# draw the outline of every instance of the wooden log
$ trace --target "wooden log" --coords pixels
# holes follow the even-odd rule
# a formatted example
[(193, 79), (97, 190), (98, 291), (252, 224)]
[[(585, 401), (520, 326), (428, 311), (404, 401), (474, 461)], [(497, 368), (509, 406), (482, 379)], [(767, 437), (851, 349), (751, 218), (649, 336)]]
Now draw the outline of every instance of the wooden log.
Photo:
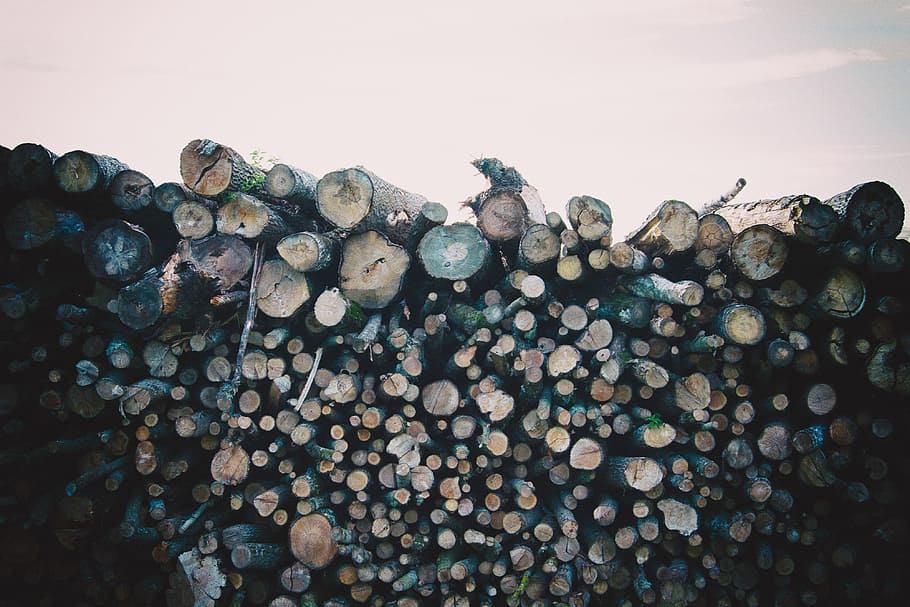
[(658, 462), (653, 459), (644, 457), (633, 457), (607, 456), (598, 470), (603, 476), (605, 481), (616, 486), (630, 488), (645, 492), (655, 488), (663, 479), (663, 472)]
[(222, 234), (235, 235), (272, 244), (276, 243), (291, 232), (284, 217), (271, 205), (245, 193), (238, 193), (228, 202), (218, 209), (215, 222), (217, 231)]
[(213, 213), (213, 205), (208, 205), (203, 202), (194, 200), (189, 200), (178, 203), (173, 210), (172, 219), (178, 234), (184, 238), (195, 239), (201, 239), (211, 234), (215, 227), (215, 217)]
[(117, 299), (117, 313), (121, 322), (128, 327), (137, 330), (148, 328), (163, 318), (173, 317), (178, 318), (186, 317), (194, 311), (199, 303), (207, 301), (210, 288), (202, 277), (192, 269), (181, 263), (178, 255), (174, 255), (164, 265), (161, 272), (150, 271), (138, 281), (121, 289)]
[(410, 256), (404, 248), (394, 244), (387, 238), (378, 232), (370, 230), (350, 237), (344, 242), (339, 270), (338, 284), (343, 293), (350, 299), (367, 309), (378, 309), (386, 306), (396, 299), (403, 285), (407, 271), (410, 266)]
[(290, 549), (295, 558), (311, 570), (320, 570), (325, 568), (335, 557), (338, 551), (338, 546), (332, 537), (332, 524), (324, 514), (315, 513), (300, 517), (292, 524), (289, 530), (289, 541)]
[(569, 222), (583, 240), (593, 242), (597, 242), (605, 246), (610, 244), (613, 220), (610, 208), (605, 202), (590, 196), (574, 196), (567, 203), (566, 211)]
[(610, 246), (610, 260), (611, 264), (622, 272), (628, 274), (640, 274), (646, 271), (651, 265), (651, 259), (644, 253), (635, 248), (626, 242), (619, 242)]
[(423, 196), (405, 191), (385, 181), (365, 169), (359, 167), (331, 172), (318, 181), (316, 196), (316, 208), (320, 215), (332, 225), (343, 230), (376, 231), (384, 233), (392, 241), (399, 244), (405, 243), (414, 221), (427, 201)]
[(53, 171), (53, 166), (57, 156), (46, 148), (37, 143), (22, 143), (7, 151), (6, 172), (3, 178), (8, 179), (8, 185), (15, 190), (22, 192), (40, 193), (46, 191), (52, 183)]
[(506, 166), (497, 158), (482, 158), (471, 162), (488, 180), (489, 188), (464, 204), (472, 209), (477, 219), (477, 226), (490, 241), (496, 244), (510, 244), (518, 241), (532, 223), (546, 223), (546, 214), (536, 189), (529, 185), (515, 168)]
[(689, 306), (696, 306), (702, 303), (704, 292), (703, 286), (695, 282), (687, 280), (676, 282), (667, 279), (657, 274), (648, 274), (624, 278), (620, 283), (635, 295), (672, 304), (679, 304)]
[(788, 252), (788, 247), (782, 233), (770, 226), (761, 224), (752, 226), (737, 234), (731, 246), (730, 257), (736, 270), (746, 278), (755, 281), (761, 281), (766, 280), (778, 274), (783, 268), (787, 260)]
[(833, 208), (851, 236), (862, 243), (868, 243), (878, 239), (897, 237), (903, 225), (905, 211), (901, 197), (887, 184), (880, 181), (873, 181), (860, 184), (825, 201), (825, 204)]
[(662, 203), (650, 214), (641, 227), (630, 234), (625, 240), (628, 244), (650, 256), (666, 256), (689, 250), (695, 243), (698, 232), (698, 215), (693, 209), (683, 202), (670, 200)]
[(264, 262), (259, 278), (256, 301), (258, 308), (265, 314), (273, 318), (288, 318), (294, 315), (311, 297), (310, 286), (306, 274), (293, 269), (284, 259), (273, 259)]
[(207, 139), (198, 139), (190, 142), (182, 150), (180, 156), (180, 171), (184, 184), (198, 195), (209, 197), (217, 197), (229, 191), (248, 193), (256, 195), (265, 195), (265, 172), (247, 163), (239, 153), (232, 149)]
[(866, 374), (870, 383), (874, 386), (882, 390), (902, 395), (910, 394), (910, 364), (907, 357), (908, 356), (907, 347), (896, 342), (890, 342), (877, 346), (866, 364)]
[(293, 166), (279, 163), (274, 165), (266, 173), (265, 187), (270, 195), (274, 197), (288, 200), (295, 203), (309, 207), (316, 201), (316, 192), (318, 180), (314, 175)]
[(730, 304), (719, 311), (714, 322), (716, 332), (727, 342), (740, 345), (756, 345), (764, 338), (766, 327), (764, 316), (756, 308), (743, 304)]
[(906, 240), (890, 239), (880, 239), (869, 244), (866, 257), (866, 267), (873, 272), (883, 272), (890, 273), (902, 271), (905, 266), (906, 260), (908, 253), (907, 249), (910, 245)]
[(410, 252), (416, 251), (419, 244), (423, 237), (432, 229), (445, 223), (448, 216), (448, 211), (445, 206), (437, 202), (428, 201), (423, 204), (419, 214), (414, 220), (404, 246)]
[(739, 233), (750, 227), (761, 224), (770, 226), (801, 241), (813, 244), (829, 243), (834, 241), (840, 226), (837, 214), (833, 207), (810, 195), (803, 194), (750, 202), (733, 202), (716, 209), (715, 213), (725, 218), (734, 232)]
[(328, 268), (336, 261), (340, 245), (338, 239), (331, 234), (325, 234), (314, 232), (298, 232), (284, 237), (277, 244), (277, 250), (280, 256), (294, 269), (301, 272), (317, 272)]
[(236, 486), (244, 482), (248, 476), (250, 469), (250, 456), (239, 444), (229, 444), (219, 450), (213, 457), (210, 468), (211, 476), (216, 481), (231, 486)]
[(181, 261), (188, 262), (204, 280), (213, 282), (222, 293), (232, 288), (247, 276), (253, 266), (253, 253), (249, 246), (238, 237), (223, 235), (214, 235), (198, 240), (178, 242), (178, 252)]
[(533, 224), (526, 229), (519, 242), (517, 262), (519, 267), (532, 273), (546, 275), (552, 272), (559, 257), (561, 244), (559, 236), (545, 224)]
[(165, 213), (173, 213), (176, 208), (182, 203), (196, 200), (198, 196), (182, 183), (172, 182), (165, 182), (155, 186), (153, 197), (153, 201), (156, 208)]
[(821, 288), (811, 300), (811, 305), (814, 310), (831, 317), (839, 319), (848, 319), (857, 316), (864, 308), (866, 301), (866, 287), (860, 276), (852, 270), (841, 267), (835, 267), (826, 272)]
[(54, 179), (58, 188), (67, 193), (93, 193), (107, 191), (115, 176), (122, 171), (129, 169), (127, 165), (112, 157), (92, 154), (81, 150), (77, 150), (66, 153), (55, 161), (53, 167)]
[(4, 233), (8, 245), (17, 250), (30, 250), (52, 242), (58, 242), (78, 251), (85, 228), (83, 221), (79, 215), (74, 212), (53, 207), (50, 202), (42, 198), (30, 197), (17, 203), (6, 216), (4, 223)]
[(454, 281), (458, 280), (479, 279), (491, 268), (492, 254), (489, 243), (477, 227), (464, 223), (434, 227), (422, 238), (417, 249), (417, 256), (429, 277)]
[(723, 216), (715, 213), (708, 213), (699, 217), (697, 236), (694, 247), (698, 251), (708, 250), (714, 252), (717, 256), (724, 255), (729, 249), (734, 237), (734, 231)]
[(82, 241), (82, 249), (88, 271), (95, 277), (123, 282), (133, 279), (147, 270), (152, 261), (152, 244), (147, 234), (139, 227), (120, 220), (111, 220), (101, 221), (88, 231)]
[(155, 187), (152, 181), (145, 175), (138, 171), (127, 169), (116, 174), (111, 181), (108, 190), (111, 201), (115, 207), (127, 212), (135, 212), (149, 207), (154, 199)]

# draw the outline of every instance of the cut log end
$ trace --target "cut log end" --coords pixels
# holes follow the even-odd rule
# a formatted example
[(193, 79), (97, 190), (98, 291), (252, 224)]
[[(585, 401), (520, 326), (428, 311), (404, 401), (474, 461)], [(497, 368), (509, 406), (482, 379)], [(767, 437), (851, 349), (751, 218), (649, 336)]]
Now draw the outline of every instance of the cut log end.
[(292, 554), (304, 565), (312, 570), (319, 570), (325, 568), (334, 558), (338, 551), (338, 547), (332, 536), (332, 524), (324, 515), (316, 513), (303, 516), (296, 520), (291, 527), (289, 533), (289, 541)]

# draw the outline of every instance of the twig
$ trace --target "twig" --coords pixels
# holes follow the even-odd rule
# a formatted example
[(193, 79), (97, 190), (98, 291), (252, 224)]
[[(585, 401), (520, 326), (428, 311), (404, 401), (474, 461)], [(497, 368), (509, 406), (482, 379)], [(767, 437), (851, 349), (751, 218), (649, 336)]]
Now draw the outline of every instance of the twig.
[(707, 203), (703, 206), (700, 214), (704, 215), (715, 211), (734, 199), (742, 190), (746, 185), (746, 180), (743, 178), (739, 178), (733, 188), (728, 191), (715, 200)]
[(198, 521), (202, 514), (206, 511), (211, 502), (207, 501), (199, 505), (199, 506), (180, 526), (178, 529), (178, 534), (185, 534), (193, 524)]
[(312, 367), (305, 384), (298, 398), (294, 409), (299, 412), (302, 407), (304, 400), (312, 385), (315, 379), (316, 373), (317, 373), (323, 352), (323, 348), (319, 347), (316, 351)]
[(250, 332), (254, 324), (257, 310), (257, 288), (262, 265), (262, 252), (261, 245), (257, 243), (255, 253), (249, 293), (247, 313), (240, 338), (235, 366), (230, 381), (221, 386), (218, 395), (219, 402), (225, 399), (230, 400), (230, 406), (222, 408), (233, 413), (234, 404), (233, 400), (238, 388), (241, 376), (243, 358), (245, 357)]

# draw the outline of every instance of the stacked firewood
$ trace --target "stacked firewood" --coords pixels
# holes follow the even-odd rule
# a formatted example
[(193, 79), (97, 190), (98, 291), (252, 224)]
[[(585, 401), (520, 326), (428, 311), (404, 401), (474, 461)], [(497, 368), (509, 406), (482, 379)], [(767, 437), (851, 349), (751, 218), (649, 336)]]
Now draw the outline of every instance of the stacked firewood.
[(493, 158), (475, 161), (490, 187), (466, 202), (477, 218), (474, 223), (447, 223), (446, 207), (391, 185), (361, 166), (317, 177), (290, 165), (258, 166), (220, 143), (196, 139), (180, 153), (181, 183), (158, 184), (113, 158), (75, 150), (59, 157), (36, 143), (0, 149), (4, 276), (0, 302), (0, 356), (6, 379), (0, 389), (0, 576), (4, 605), (427, 605), (800, 605), (898, 602), (902, 560), (890, 556), (908, 542), (906, 433), (910, 390), (907, 241), (896, 239), (903, 225), (904, 203), (885, 182), (866, 182), (826, 201), (805, 194), (746, 203), (733, 200), (746, 183), (701, 208), (666, 200), (626, 240), (614, 239), (610, 206), (591, 195), (571, 198), (564, 216), (546, 211), (536, 190), (514, 169)]

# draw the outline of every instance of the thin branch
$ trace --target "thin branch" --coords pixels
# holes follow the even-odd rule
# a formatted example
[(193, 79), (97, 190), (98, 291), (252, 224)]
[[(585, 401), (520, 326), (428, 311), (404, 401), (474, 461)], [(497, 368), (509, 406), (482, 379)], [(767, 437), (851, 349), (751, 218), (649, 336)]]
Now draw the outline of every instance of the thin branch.
[(312, 367), (305, 384), (298, 398), (294, 409), (299, 412), (302, 407), (305, 398), (311, 388), (316, 376), (323, 353), (323, 347), (319, 347), (316, 351)]
[(703, 206), (700, 214), (702, 215), (712, 213), (734, 199), (742, 190), (746, 185), (746, 180), (743, 178), (739, 178), (733, 188), (728, 191), (715, 200), (707, 203)]
[(241, 376), (243, 359), (246, 353), (250, 333), (254, 325), (257, 308), (257, 288), (262, 267), (262, 251), (260, 243), (257, 243), (255, 253), (249, 293), (247, 313), (240, 338), (235, 366), (230, 381), (222, 385), (218, 394), (219, 403), (225, 399), (230, 400), (230, 406), (221, 408), (233, 413), (234, 405), (233, 399), (237, 392)]

